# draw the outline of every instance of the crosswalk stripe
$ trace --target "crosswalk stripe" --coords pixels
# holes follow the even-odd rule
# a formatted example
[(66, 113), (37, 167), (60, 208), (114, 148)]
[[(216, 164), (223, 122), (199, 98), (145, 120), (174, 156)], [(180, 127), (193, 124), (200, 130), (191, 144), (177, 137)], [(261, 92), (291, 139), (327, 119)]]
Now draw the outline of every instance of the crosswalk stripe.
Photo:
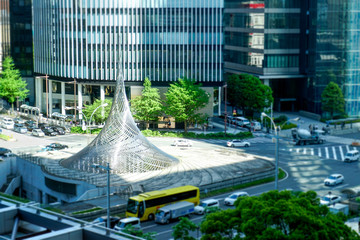
[(300, 151), (300, 149), (296, 149), (296, 153), (299, 153)]
[(303, 150), (303, 154), (307, 154), (306, 153), (307, 148), (304, 148)]
[(344, 161), (344, 156), (343, 151), (341, 146), (339, 146), (340, 154), (341, 160)]
[(326, 158), (329, 158), (329, 154), (328, 147), (325, 147)]
[(350, 149), (349, 150), (349, 145), (346, 145), (346, 150), (349, 151)]
[(321, 147), (320, 149), (319, 147), (318, 152), (318, 156), (321, 157), (322, 157)]
[(314, 153), (314, 149), (312, 147), (310, 150), (310, 153), (313, 157)]
[(333, 152), (333, 156), (336, 161), (337, 159), (337, 155), (336, 154), (335, 147), (332, 147)]

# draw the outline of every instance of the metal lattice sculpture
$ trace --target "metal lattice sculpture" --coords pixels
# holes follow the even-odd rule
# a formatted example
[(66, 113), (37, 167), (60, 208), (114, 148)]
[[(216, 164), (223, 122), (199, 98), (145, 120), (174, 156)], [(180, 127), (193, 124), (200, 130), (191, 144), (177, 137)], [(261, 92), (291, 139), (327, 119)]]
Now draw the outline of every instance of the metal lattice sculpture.
[(163, 152), (152, 144), (142, 135), (135, 122), (130, 111), (128, 101), (126, 97), (124, 83), (122, 77), (118, 77), (115, 94), (111, 110), (108, 118), (104, 127), (97, 137), (87, 146), (78, 153), (67, 159), (61, 160), (61, 165), (67, 168), (91, 172), (95, 171), (91, 166), (95, 164), (106, 165), (106, 161), (110, 163), (110, 167), (114, 172), (119, 174), (126, 173), (144, 172), (157, 170), (166, 168), (178, 162), (177, 159)]

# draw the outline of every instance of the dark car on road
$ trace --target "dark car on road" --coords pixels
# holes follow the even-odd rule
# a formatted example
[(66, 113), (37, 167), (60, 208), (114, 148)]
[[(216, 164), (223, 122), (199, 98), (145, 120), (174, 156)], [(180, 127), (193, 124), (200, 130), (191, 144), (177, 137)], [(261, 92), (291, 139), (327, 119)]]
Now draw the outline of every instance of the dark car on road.
[(27, 128), (22, 124), (16, 123), (14, 126), (14, 131), (20, 133), (27, 133)]
[(59, 134), (52, 129), (53, 128), (47, 127), (43, 127), (45, 128), (41, 128), (41, 129), (44, 133), (46, 136), (56, 136)]
[(35, 129), (37, 128), (36, 124), (30, 124), (26, 126), (27, 130), (30, 132)]
[(26, 122), (25, 120), (25, 125), (27, 126), (31, 125), (35, 125), (37, 123), (31, 120), (27, 120)]
[(0, 156), (3, 156), (7, 154), (7, 153), (11, 153), (11, 150), (6, 148), (0, 148)]
[(57, 143), (52, 143), (46, 146), (47, 149), (59, 150), (66, 149), (68, 148), (68, 146), (63, 144)]
[(60, 135), (65, 135), (65, 132), (63, 128), (55, 126), (52, 126), (51, 129), (56, 132)]

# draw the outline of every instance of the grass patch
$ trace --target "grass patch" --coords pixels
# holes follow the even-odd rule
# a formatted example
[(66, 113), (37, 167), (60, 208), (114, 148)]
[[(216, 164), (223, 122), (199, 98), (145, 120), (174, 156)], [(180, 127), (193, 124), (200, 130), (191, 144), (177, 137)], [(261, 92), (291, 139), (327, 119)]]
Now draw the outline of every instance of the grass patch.
[(12, 138), (11, 137), (3, 134), (0, 134), (0, 139), (2, 139), (8, 141)]
[[(15, 196), (2, 193), (0, 193), (0, 196), (7, 198), (7, 200), (5, 200), (13, 203), (17, 203), (19, 202), (23, 203), (27, 203), (31, 201), (30, 200)], [(15, 201), (10, 201), (13, 200)]]
[(74, 212), (71, 214), (75, 215), (87, 213), (96, 211), (104, 209), (100, 207), (96, 207), (94, 208), (81, 211)]
[[(234, 190), (238, 190), (250, 187), (267, 183), (272, 182), (275, 180), (275, 177), (271, 177), (263, 179), (247, 183), (236, 185), (232, 187), (225, 188), (212, 191), (208, 192), (207, 194), (203, 193), (200, 194), (200, 199), (208, 197), (210, 197), (234, 191)], [(284, 178), (286, 177), (286, 173), (280, 168), (279, 167), (279, 171), (278, 178), (279, 180)]]
[(62, 210), (57, 208), (51, 207), (44, 207), (45, 210), (46, 208), (46, 210), (61, 214), (65, 214)]

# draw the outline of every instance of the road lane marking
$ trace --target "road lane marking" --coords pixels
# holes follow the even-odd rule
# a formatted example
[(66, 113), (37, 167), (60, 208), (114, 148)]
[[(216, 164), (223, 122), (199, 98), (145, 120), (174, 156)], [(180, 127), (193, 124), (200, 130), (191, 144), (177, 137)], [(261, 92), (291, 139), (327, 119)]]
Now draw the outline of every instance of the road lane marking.
[(313, 157), (314, 153), (314, 149), (312, 147), (310, 150), (310, 153)]
[(337, 155), (336, 154), (335, 147), (332, 147), (333, 152), (333, 156), (336, 161), (337, 159)]
[(307, 148), (304, 148), (303, 150), (303, 154), (307, 154), (306, 153)]
[(318, 148), (318, 156), (321, 157), (322, 157), (322, 155), (321, 148)]
[(349, 151), (350, 150), (348, 145), (346, 145), (346, 150)]
[(344, 156), (343, 151), (341, 146), (339, 146), (340, 153), (341, 161), (344, 161)]
[(329, 154), (328, 149), (329, 148), (325, 147), (325, 152), (327, 160), (329, 158)]
[(300, 151), (299, 147), (297, 150), (296, 148), (296, 153), (299, 153)]

